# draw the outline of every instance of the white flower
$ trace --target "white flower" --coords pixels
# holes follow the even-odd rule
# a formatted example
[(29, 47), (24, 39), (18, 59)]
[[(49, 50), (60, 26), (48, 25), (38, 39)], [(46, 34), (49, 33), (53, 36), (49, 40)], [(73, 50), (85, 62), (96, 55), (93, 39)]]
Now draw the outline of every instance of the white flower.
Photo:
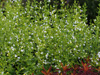
[(8, 21), (11, 22), (11, 20)]
[(30, 48), (33, 49), (33, 47)]
[[(59, 70), (58, 72), (60, 73), (62, 71)], [(58, 69), (59, 69), (59, 68), (58, 67)]]
[(10, 40), (12, 40), (12, 38), (10, 36)]
[(20, 59), (20, 57), (17, 58)]
[(1, 53), (2, 55), (2, 52)]
[(78, 29), (80, 32), (81, 30), (81, 28), (75, 28)]
[(8, 43), (10, 44), (12, 42), (9, 41)]
[(1, 29), (4, 30), (4, 28)]
[(67, 24), (67, 19), (66, 22)]
[(85, 44), (82, 45), (85, 46)]
[(75, 36), (72, 36), (73, 39), (75, 39)]
[(11, 48), (14, 52), (14, 48), (12, 47)]
[(2, 75), (5, 73), (3, 72), (1, 72)]
[(53, 38), (53, 36), (50, 37)]
[(96, 21), (96, 19), (93, 20)]
[(80, 12), (83, 12), (83, 10), (80, 10)]
[(25, 50), (23, 49), (20, 51), (23, 52)]
[(100, 59), (100, 52), (98, 52), (98, 56)]
[(46, 33), (46, 31), (43, 32)]
[(48, 2), (51, 2), (51, 0), (48, 0)]
[(78, 45), (75, 46), (78, 48)]
[(75, 47), (74, 50), (76, 50)]
[(58, 61), (61, 62), (61, 60)]
[(59, 52), (60, 54), (60, 51)]
[(57, 67), (57, 65), (54, 66)]
[(46, 55), (46, 60), (48, 57), (48, 52)]
[(77, 58), (80, 59), (80, 57)]
[(96, 65), (98, 65), (98, 62), (96, 62)]
[(40, 53), (43, 54), (43, 52)]
[(32, 42), (29, 43), (32, 44)]
[(20, 57), (18, 57), (16, 61), (19, 61)]
[(53, 59), (54, 61), (56, 60), (54, 59)]
[(30, 40), (31, 36), (29, 36), (29, 38)]
[(14, 56), (17, 57), (17, 55)]

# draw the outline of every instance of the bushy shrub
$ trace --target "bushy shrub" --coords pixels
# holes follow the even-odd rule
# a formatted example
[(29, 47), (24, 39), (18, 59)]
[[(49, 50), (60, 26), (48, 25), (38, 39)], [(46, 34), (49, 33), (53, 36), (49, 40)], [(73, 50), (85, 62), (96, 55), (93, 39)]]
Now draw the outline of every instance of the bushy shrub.
[[(76, 2), (69, 10), (67, 7), (62, 7), (64, 6), (64, 2), (62, 0), (61, 9), (57, 10), (57, 5), (51, 6), (49, 5), (49, 1), (45, 0), (44, 6), (42, 6), (41, 2), (39, 3), (36, 1), (33, 2), (31, 6), (30, 5), (30, 1), (28, 1), (26, 7), (22, 7), (21, 2), (20, 0), (14, 1), (15, 2), (8, 0), (5, 4), (5, 9), (3, 9), (6, 12), (2, 14), (2, 8), (0, 8), (0, 17), (0, 74), (9, 75), (17, 74), (20, 75), (25, 74), (29, 74), (33, 73), (37, 75), (40, 74), (41, 74), (42, 66), (45, 66), (43, 67), (48, 68), (51, 64), (53, 67), (54, 68), (60, 68), (59, 63), (60, 65), (60, 62), (72, 65), (75, 64), (80, 64), (80, 60), (79, 62), (78, 60), (86, 57), (90, 55), (91, 59), (93, 57), (95, 58), (97, 55), (98, 50), (99, 52), (99, 46), (96, 44), (99, 44), (98, 39), (99, 41), (98, 31), (99, 31), (97, 26), (95, 25), (90, 27), (86, 24), (87, 20), (87, 15), (85, 15), (86, 10), (86, 6), (85, 3), (83, 7), (79, 6)], [(97, 33), (93, 34), (94, 31), (94, 27)], [(93, 59), (94, 62), (97, 59)], [(4, 15), (5, 13), (5, 17)]]
[[(97, 10), (98, 6), (99, 2), (100, 4), (100, 0), (77, 0), (77, 3), (81, 6), (85, 5), (83, 4), (86, 3), (87, 7), (87, 12), (85, 13), (89, 16), (87, 16), (88, 21), (87, 24), (91, 25), (88, 23), (93, 22), (93, 19), (95, 19), (97, 15), (98, 9)], [(49, 5), (53, 6), (51, 5), (57, 5), (58, 10), (59, 9), (63, 6), (59, 5), (61, 4), (61, 0), (51, 0), (49, 3)], [(75, 0), (63, 0), (65, 4), (66, 7), (67, 5), (72, 6)], [(25, 6), (26, 6), (26, 4), (27, 0), (23, 0), (22, 1), (22, 5)], [(0, 2), (4, 2), (2, 7), (6, 6), (5, 5), (6, 0), (1, 0)], [(40, 2), (41, 1), (43, 3), (46, 1), (44, 0), (37, 0), (35, 1)], [(29, 0), (27, 1), (31, 1), (31, 3), (30, 4), (36, 0)]]

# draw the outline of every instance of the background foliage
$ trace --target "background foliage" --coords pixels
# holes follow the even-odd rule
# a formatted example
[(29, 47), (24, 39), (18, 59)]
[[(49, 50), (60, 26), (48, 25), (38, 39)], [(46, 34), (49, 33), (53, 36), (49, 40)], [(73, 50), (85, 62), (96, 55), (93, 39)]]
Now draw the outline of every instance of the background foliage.
[[(87, 12), (85, 13), (89, 16), (88, 17), (87, 16), (88, 20), (87, 24), (89, 24), (90, 20), (92, 23), (94, 18), (95, 19), (97, 15), (98, 9), (97, 10), (98, 5), (100, 2), (100, 0), (76, 0), (77, 2), (80, 6), (84, 5), (85, 2), (87, 6)], [(54, 4), (58, 5), (57, 8), (60, 9), (61, 7), (60, 3), (61, 5), (61, 0), (51, 0), (50, 4), (52, 5), (56, 5)], [(65, 4), (65, 6), (70, 5), (68, 6), (72, 6), (75, 0), (63, 0)], [(26, 6), (26, 1), (28, 0), (24, 0), (22, 1)], [(40, 1), (44, 2), (46, 0), (37, 0), (39, 3)], [(35, 0), (30, 0), (31, 2)]]

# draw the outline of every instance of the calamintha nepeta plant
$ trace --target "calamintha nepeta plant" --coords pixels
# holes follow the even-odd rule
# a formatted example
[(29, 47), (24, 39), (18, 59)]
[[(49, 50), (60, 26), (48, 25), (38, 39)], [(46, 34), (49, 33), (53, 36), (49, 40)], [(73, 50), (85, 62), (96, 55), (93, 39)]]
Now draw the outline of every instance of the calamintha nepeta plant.
[[(24, 8), (21, 4), (21, 0), (19, 1), (20, 0), (15, 1), (7, 0), (6, 2), (5, 0), (5, 5), (4, 9), (0, 8), (0, 17), (0, 61), (0, 73), (1, 75), (6, 74), (29, 74), (33, 72), (35, 75), (41, 74), (41, 70), (43, 65), (45, 65), (45, 67), (49, 67), (49, 65), (52, 65), (53, 69), (55, 66), (52, 64), (56, 64), (57, 69), (58, 68), (60, 68), (59, 64), (62, 63), (60, 62), (72, 65), (75, 64), (80, 64), (80, 61), (77, 61), (89, 55), (90, 55), (94, 64), (96, 59), (94, 59), (96, 56), (98, 52), (99, 48), (99, 30), (98, 26), (99, 18), (97, 22), (96, 20), (96, 25), (89, 27), (86, 23), (87, 21), (85, 11), (86, 13), (86, 4), (82, 7), (80, 6), (76, 3), (74, 3), (73, 7), (69, 8), (67, 7), (63, 7), (64, 3), (62, 1), (62, 6), (63, 6), (60, 10), (59, 8), (58, 10), (56, 5), (51, 6), (46, 0), (43, 4), (41, 2), (39, 3), (35, 0), (31, 4), (29, 0)], [(2, 10), (6, 11), (4, 12), (6, 13), (2, 13)], [(95, 34), (92, 33), (94, 32)]]

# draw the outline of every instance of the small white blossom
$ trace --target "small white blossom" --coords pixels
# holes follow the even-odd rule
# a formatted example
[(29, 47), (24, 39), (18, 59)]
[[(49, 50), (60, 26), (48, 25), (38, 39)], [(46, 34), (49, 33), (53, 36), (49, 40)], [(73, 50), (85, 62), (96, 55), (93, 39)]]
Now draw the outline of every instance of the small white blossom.
[(19, 58), (18, 56), (17, 61), (19, 61), (20, 57)]
[(57, 65), (54, 66), (57, 67)]
[[(62, 71), (59, 70), (58, 72), (60, 73)], [(58, 67), (58, 69), (59, 69), (59, 68)]]
[(83, 12), (83, 10), (80, 10), (80, 12)]
[(53, 38), (53, 36), (50, 37)]
[(23, 49), (20, 51), (23, 52), (25, 50)]
[(40, 53), (43, 54), (43, 52)]
[(61, 62), (61, 60), (58, 61)]
[(98, 56), (100, 59), (100, 52), (98, 52)]
[(78, 47), (78, 45), (75, 46)]
[(8, 21), (11, 22), (11, 20)]
[(10, 36), (10, 40), (12, 40), (12, 38)]
[(77, 58), (80, 59), (80, 57)]
[(4, 75), (4, 72), (1, 72), (2, 75)]
[(30, 48), (33, 49), (33, 47)]
[(96, 21), (96, 19), (93, 20)]
[(11, 48), (14, 52), (14, 48), (12, 47)]
[(66, 22), (67, 24), (67, 19)]
[(51, 0), (48, 0), (48, 2), (51, 2)]
[(14, 56), (17, 57), (17, 55)]
[(96, 62), (96, 65), (98, 65), (98, 62)]
[(75, 47), (74, 50), (76, 50)]
[(4, 28), (1, 29), (4, 30)]
[(54, 61), (56, 60), (54, 59), (53, 59)]
[(46, 60), (48, 57), (48, 52), (46, 55)]
[(10, 44), (12, 42), (9, 41), (8, 43)]
[(82, 45), (85, 46), (85, 44)]

